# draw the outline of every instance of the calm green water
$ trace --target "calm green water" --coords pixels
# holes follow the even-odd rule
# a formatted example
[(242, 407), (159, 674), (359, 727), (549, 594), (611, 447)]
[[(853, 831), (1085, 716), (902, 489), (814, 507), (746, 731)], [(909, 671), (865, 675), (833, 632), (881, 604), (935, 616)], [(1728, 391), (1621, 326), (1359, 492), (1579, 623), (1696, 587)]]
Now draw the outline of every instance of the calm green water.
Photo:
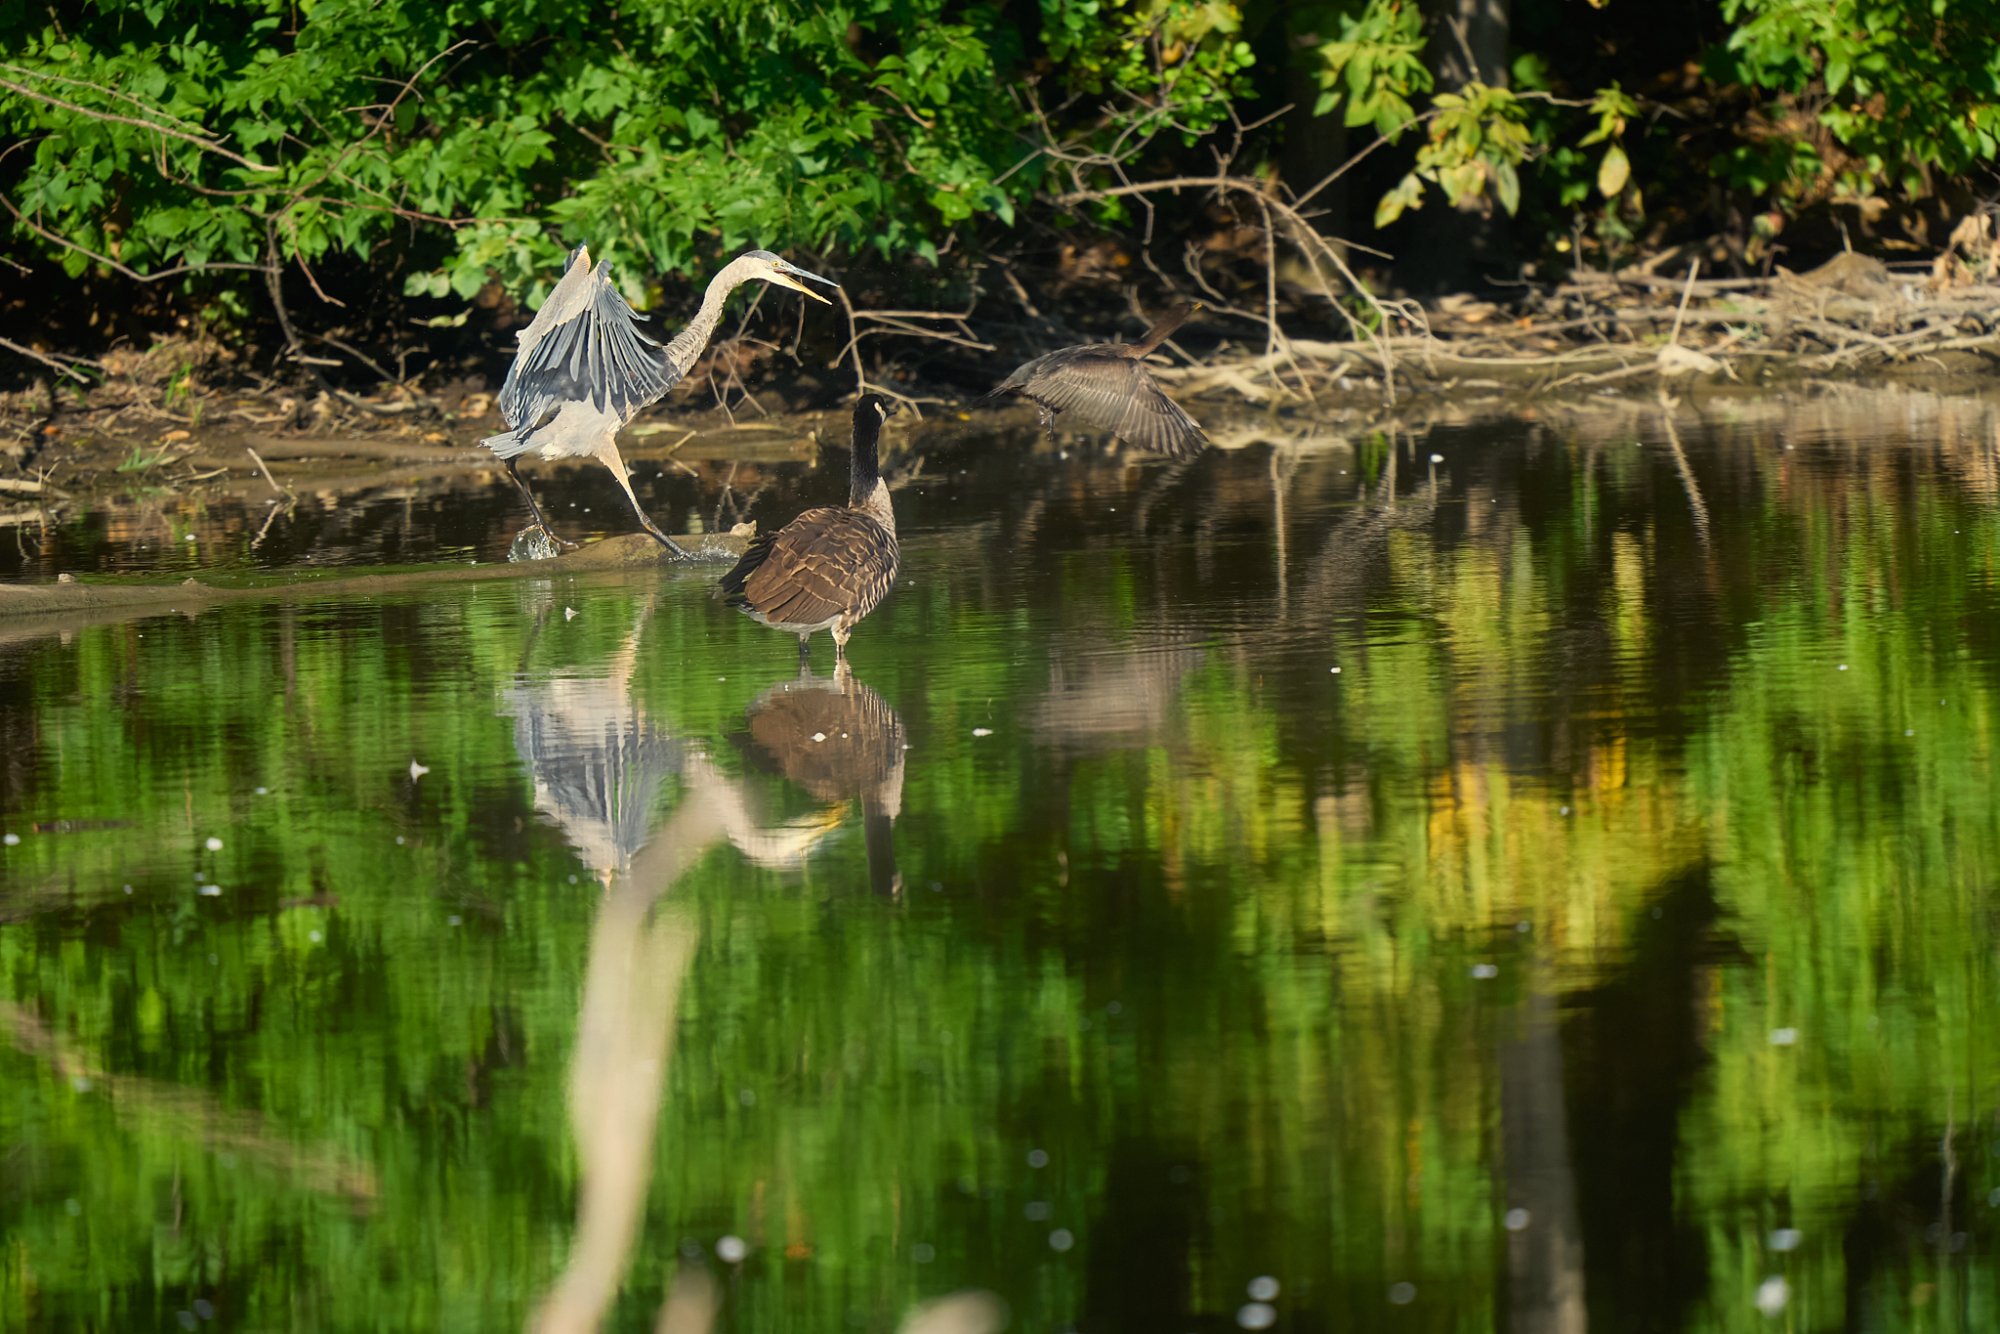
[[(710, 601), (702, 577), (497, 582), (387, 600), (256, 604), (0, 641), (0, 1327), (27, 1329), (399, 1329), (650, 1328), (684, 1256), (716, 1274), (724, 1330), (890, 1330), (917, 1301), (966, 1287), (998, 1293), (1018, 1330), (1976, 1330), (2000, 1327), (2000, 808), (1991, 771), (2000, 704), (2000, 416), (1984, 404), (1911, 399), (1744, 405), (1679, 418), (1680, 461), (1657, 413), (1493, 424), (1213, 453), (1179, 474), (979, 440), (933, 456), (901, 492), (906, 580), (852, 642), (852, 678), (793, 681), (795, 645)], [(464, 549), (490, 556), (517, 520), (498, 503)], [(824, 472), (790, 479), (801, 505), (839, 487)]]

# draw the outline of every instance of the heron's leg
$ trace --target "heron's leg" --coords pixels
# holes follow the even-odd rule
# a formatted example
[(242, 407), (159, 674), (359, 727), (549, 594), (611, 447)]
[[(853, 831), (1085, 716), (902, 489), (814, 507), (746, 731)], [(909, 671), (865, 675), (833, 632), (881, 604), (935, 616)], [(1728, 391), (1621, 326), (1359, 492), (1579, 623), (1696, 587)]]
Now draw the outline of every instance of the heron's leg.
[(520, 490), (530, 509), (534, 524), (561, 546), (574, 549), (578, 544), (558, 537), (549, 526), (535, 498), (525, 482), (517, 472), (517, 459), (511, 458), (505, 460), (505, 467), (508, 474)]
[(690, 559), (690, 554), (662, 532), (641, 507), (630, 482), (628, 471), (613, 439), (609, 441), (600, 449), (598, 456), (612, 472), (626, 495), (643, 529), (667, 550), (675, 560)]

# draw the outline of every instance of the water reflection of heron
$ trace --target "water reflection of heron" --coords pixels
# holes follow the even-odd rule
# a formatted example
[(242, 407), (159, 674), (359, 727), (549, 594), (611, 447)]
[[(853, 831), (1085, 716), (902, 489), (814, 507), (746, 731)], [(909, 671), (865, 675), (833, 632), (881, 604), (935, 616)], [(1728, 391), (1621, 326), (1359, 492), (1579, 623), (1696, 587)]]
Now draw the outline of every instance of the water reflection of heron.
[(763, 692), (746, 711), (746, 729), (736, 739), (759, 765), (791, 781), (820, 802), (860, 800), (870, 884), (878, 894), (900, 894), (901, 878), (894, 859), (893, 826), (901, 811), (907, 745), (901, 717), (878, 692), (855, 679), (844, 661), (830, 678), (816, 677), (808, 670)]
[[(532, 781), (535, 808), (559, 827), (600, 882), (608, 885), (645, 843), (663, 788), (682, 760), (683, 744), (634, 699), (630, 690), (640, 639), (655, 605), (650, 598), (642, 606), (637, 621), (599, 675), (519, 678), (502, 696), (501, 712), (515, 719), (515, 745)], [(535, 629), (537, 637), (553, 608), (552, 603)]]

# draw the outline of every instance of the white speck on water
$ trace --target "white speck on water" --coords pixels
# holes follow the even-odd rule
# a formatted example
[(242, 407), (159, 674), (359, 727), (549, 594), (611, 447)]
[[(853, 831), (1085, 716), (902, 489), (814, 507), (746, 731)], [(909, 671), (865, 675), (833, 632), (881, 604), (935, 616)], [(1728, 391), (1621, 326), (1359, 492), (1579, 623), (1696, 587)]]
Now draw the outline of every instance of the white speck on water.
[(1036, 1222), (1045, 1221), (1052, 1215), (1052, 1209), (1049, 1203), (1042, 1201), (1031, 1201), (1024, 1207), (1023, 1215), (1026, 1220)]
[(414, 782), (430, 772), (429, 768), (413, 758), (410, 763), (408, 771), (410, 779)]
[(1517, 922), (1514, 928), (1517, 934), (1528, 934), (1532, 929), (1532, 923), (1526, 920), (1522, 920)]
[(1566, 817), (1571, 814), (1571, 808), (1566, 805), (1559, 807), (1559, 815)]
[(564, 613), (566, 622), (574, 619), (579, 614), (574, 608), (565, 606)]
[(1342, 668), (1338, 666), (1330, 667), (1330, 674), (1341, 674)]
[(1274, 1276), (1264, 1275), (1253, 1278), (1247, 1286), (1247, 1294), (1254, 1300), (1260, 1302), (1270, 1302), (1278, 1296), (1281, 1290), (1279, 1282)]
[(2000, 1208), (2000, 1186), (1989, 1192), (1988, 1201), (1989, 1207)]
[(1914, 729), (1906, 729), (1903, 735), (1907, 738), (1911, 738), (1915, 736)]
[(1509, 1232), (1518, 1232), (1527, 1228), (1531, 1220), (1530, 1212), (1524, 1208), (1517, 1207), (1508, 1210), (1503, 1219), (1503, 1224)]
[(992, 729), (980, 727), (972, 730), (973, 737), (986, 737), (992, 735)]
[(1105, 1007), (1105, 1012), (1109, 1015), (1115, 1016), (1121, 1014), (1123, 1009), (1122, 1002), (1114, 1000), (1108, 1003)]
[(457, 914), (448, 915), (447, 921), (448, 925), (454, 927), (462, 925), (463, 918)]
[(213, 1304), (205, 1299), (196, 1299), (192, 1304), (193, 1312), (203, 1321), (211, 1320), (216, 1312)]
[(1072, 1233), (1066, 1229), (1056, 1229), (1049, 1236), (1048, 1241), (1051, 1248), (1060, 1253), (1070, 1251), (1076, 1242)]
[(1030, 1150), (1026, 1156), (1026, 1163), (1032, 1168), (1039, 1169), (1047, 1166), (1050, 1160), (1047, 1152), (1038, 1148)]
[(936, 1253), (935, 1248), (927, 1243), (918, 1242), (911, 1247), (911, 1260), (917, 1264), (929, 1264), (935, 1259)]
[(1791, 1252), (1801, 1244), (1802, 1235), (1799, 1230), (1787, 1227), (1774, 1230), (1767, 1239), (1769, 1249), (1782, 1253)]
[(207, 957), (209, 963), (213, 966), (219, 966), (219, 956), (214, 953), (210, 953)]
[(1789, 1300), (1789, 1286), (1782, 1276), (1773, 1276), (1764, 1280), (1757, 1290), (1754, 1301), (1759, 1312), (1768, 1318), (1777, 1318), (1785, 1309)]
[(223, 840), (217, 837), (209, 837), (206, 841), (205, 845), (208, 851), (214, 852), (222, 850), (224, 845)]
[(821, 732), (817, 732), (812, 735), (811, 740), (817, 743), (823, 742), (827, 739), (825, 733)]
[(1792, 1046), (1798, 1041), (1799, 1031), (1794, 1027), (1781, 1027), (1770, 1031), (1769, 1038), (1770, 1044), (1776, 1046)]
[(185, 536), (184, 541), (189, 542), (195, 542), (196, 536), (191, 533)]
[(199, 1323), (191, 1311), (183, 1310), (176, 1313), (176, 1320), (184, 1330), (194, 1330)]
[(1849, 670), (1848, 664), (1843, 663), (1838, 665), (1838, 670), (1844, 672)]
[(747, 1087), (739, 1088), (738, 1101), (740, 1106), (746, 1108), (754, 1107), (757, 1101), (757, 1095), (754, 1089)]
[(1429, 461), (1433, 464), (1442, 463), (1445, 457), (1437, 453), (1432, 453), (1429, 457)]
[(0, 837), (0, 843), (10, 847), (18, 845), (21, 842), (20, 835), (10, 832)]
[(1116, 513), (1117, 511), (1116, 507), (1109, 507), (1109, 513)]
[(1277, 1313), (1273, 1306), (1262, 1302), (1252, 1302), (1241, 1307), (1236, 1315), (1236, 1323), (1240, 1328), (1248, 1330), (1262, 1330), (1271, 1328), (1276, 1323)]
[(571, 885), (575, 885), (579, 883), (578, 877), (574, 874), (571, 874), (568, 878), (568, 883)]
[(1472, 978), (1482, 980), (1490, 980), (1498, 976), (1499, 970), (1496, 965), (1489, 963), (1481, 963), (1471, 966), (1470, 973)]
[(1389, 1288), (1388, 1299), (1393, 1305), (1407, 1305), (1414, 1301), (1416, 1294), (1416, 1289), (1414, 1284), (1405, 1281), (1396, 1283)]
[(78, 1074), (72, 1077), (71, 1081), (73, 1089), (78, 1093), (88, 1093), (92, 1087), (92, 1082), (87, 1075)]
[(64, 1205), (66, 1212), (73, 1217), (80, 1216), (82, 1209), (81, 1203), (73, 1196), (65, 1199)]
[(395, 844), (398, 846), (404, 846), (406, 842), (405, 836), (398, 835), (395, 839)]
[(123, 891), (125, 895), (132, 895), (134, 891), (133, 886), (129, 884), (125, 884), (123, 887)]
[(726, 676), (718, 676), (716, 679), (718, 683), (726, 682), (727, 679)]
[(269, 789), (264, 786), (259, 786), (254, 789), (254, 794), (260, 796), (268, 795)]
[(747, 1254), (747, 1247), (743, 1240), (733, 1235), (726, 1235), (718, 1239), (715, 1245), (715, 1255), (721, 1262), (732, 1264), (740, 1263)]
[(201, 896), (212, 897), (220, 896), (222, 891), (220, 886), (215, 884), (205, 884), (200, 886), (198, 892)]
[(322, 942), (323, 938), (323, 934), (318, 930), (311, 930), (309, 934), (308, 938), (311, 943), (317, 944)]

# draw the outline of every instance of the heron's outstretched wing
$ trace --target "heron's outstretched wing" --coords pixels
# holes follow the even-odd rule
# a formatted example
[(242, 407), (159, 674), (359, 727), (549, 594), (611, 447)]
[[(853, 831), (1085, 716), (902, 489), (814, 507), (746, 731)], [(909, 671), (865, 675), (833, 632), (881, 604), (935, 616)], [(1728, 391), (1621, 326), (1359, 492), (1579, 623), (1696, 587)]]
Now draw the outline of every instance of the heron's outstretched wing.
[(580, 245), (572, 254), (563, 277), (519, 339), (519, 349), (502, 386), (498, 405), (503, 416), (516, 431), (533, 428), (567, 402), (584, 401), (627, 422), (642, 406), (660, 398), (678, 377), (671, 374), (658, 344), (638, 329), (640, 319), (613, 285), (609, 264), (592, 265), (586, 247)]
[(1171, 457), (1187, 457), (1208, 443), (1200, 426), (1165, 394), (1141, 362), (1118, 348), (1105, 353), (1089, 346), (1055, 352), (1022, 366), (1002, 387), (1016, 390), (1055, 412), (1070, 415), (1069, 425), (1105, 431), (1141, 449)]

